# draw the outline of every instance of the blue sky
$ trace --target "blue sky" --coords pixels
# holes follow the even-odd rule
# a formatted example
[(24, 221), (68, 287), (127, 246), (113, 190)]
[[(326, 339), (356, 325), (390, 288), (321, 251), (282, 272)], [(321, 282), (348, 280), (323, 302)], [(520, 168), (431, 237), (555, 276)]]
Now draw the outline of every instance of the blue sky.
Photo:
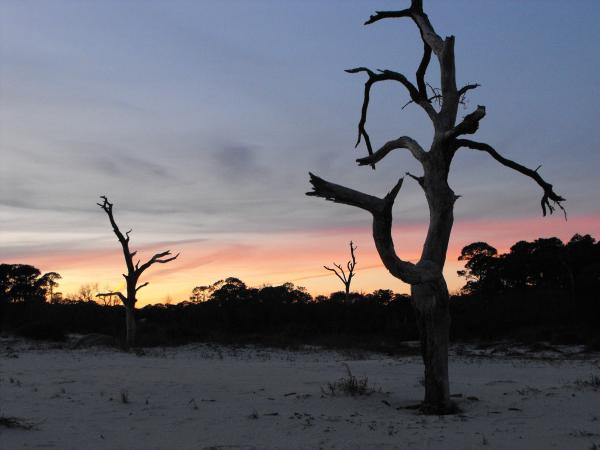
[[(12, 261), (47, 252), (115, 245), (95, 200), (105, 192), (116, 202), (122, 222), (134, 226), (140, 243), (193, 240), (249, 242), (255, 236), (369, 225), (363, 212), (305, 197), (309, 169), (330, 180), (377, 194), (385, 193), (406, 170), (419, 171), (407, 155), (391, 154), (375, 171), (355, 165), (354, 159), (365, 154), (364, 148), (354, 149), (364, 78), (343, 73), (343, 69), (358, 66), (394, 69), (413, 77), (423, 49), (415, 26), (409, 21), (386, 21), (366, 27), (361, 25), (375, 9), (401, 9), (407, 1), (33, 1), (0, 1), (0, 149), (3, 160), (0, 179), (1, 251)], [(570, 215), (600, 217), (599, 187), (600, 89), (596, 76), (600, 71), (599, 32), (600, 1), (427, 1), (424, 6), (440, 36), (455, 34), (458, 83), (477, 82), (483, 86), (471, 93), (465, 115), (481, 103), (488, 111), (476, 138), (489, 143), (506, 156), (532, 167), (543, 164), (541, 172), (566, 199)], [(482, 155), (464, 150), (455, 160), (450, 181), (455, 192), (463, 196), (456, 207), (456, 220), (506, 220), (541, 216), (539, 186)], [(417, 108), (400, 109), (408, 97), (401, 87), (387, 84), (374, 90), (368, 127), (375, 145), (402, 135), (411, 135), (425, 147), (431, 142), (431, 127), (427, 117)], [(426, 222), (427, 206), (418, 188), (407, 182), (397, 202), (396, 217), (406, 225)], [(433, 63), (428, 81), (438, 85)]]

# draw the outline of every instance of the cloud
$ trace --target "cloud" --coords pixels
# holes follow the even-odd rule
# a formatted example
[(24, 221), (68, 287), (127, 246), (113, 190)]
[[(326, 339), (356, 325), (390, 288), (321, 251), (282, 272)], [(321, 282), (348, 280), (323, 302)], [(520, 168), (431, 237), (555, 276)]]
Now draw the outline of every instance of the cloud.
[(213, 153), (213, 161), (216, 169), (220, 171), (223, 176), (227, 177), (227, 181), (235, 183), (247, 180), (254, 177), (259, 176), (263, 177), (268, 175), (267, 169), (259, 164), (258, 154), (255, 147), (249, 144), (239, 143), (234, 144), (227, 144), (222, 146)]

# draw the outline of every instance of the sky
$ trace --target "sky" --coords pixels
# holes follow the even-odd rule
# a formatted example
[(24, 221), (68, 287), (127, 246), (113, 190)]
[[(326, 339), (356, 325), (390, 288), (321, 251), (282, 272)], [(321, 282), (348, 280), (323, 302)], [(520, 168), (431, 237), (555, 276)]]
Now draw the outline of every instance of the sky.
[[(409, 1), (226, 0), (222, 1), (144, 0), (0, 0), (0, 263), (26, 263), (63, 275), (60, 290), (67, 295), (83, 284), (97, 282), (101, 289), (123, 289), (121, 251), (104, 212), (96, 205), (99, 195), (108, 195), (122, 230), (132, 228), (131, 245), (145, 259), (166, 248), (182, 254), (175, 262), (150, 268), (144, 276), (151, 284), (140, 292), (140, 303), (186, 300), (193, 288), (233, 275), (253, 286), (291, 281), (317, 295), (341, 289), (341, 283), (321, 266), (348, 260), (348, 241), (357, 243), (357, 274), (352, 289), (365, 292), (380, 288), (407, 293), (408, 287), (387, 273), (377, 256), (370, 232), (370, 217), (362, 210), (306, 196), (309, 170), (329, 180), (379, 196), (384, 195), (406, 171), (420, 171), (406, 151), (388, 155), (374, 171), (353, 161), (367, 153), (363, 146), (354, 150), (364, 82), (363, 75), (348, 75), (342, 70), (359, 66), (400, 71), (413, 78), (423, 47), (416, 27), (408, 20), (383, 21), (365, 28), (362, 24), (374, 10), (405, 8)], [(580, 0), (574, 6), (557, 0), (425, 1), (425, 9), (440, 36), (455, 35), (458, 85), (475, 82), (482, 86), (469, 94), (464, 116), (481, 103), (488, 108), (475, 139), (489, 143), (507, 157), (533, 168), (542, 163), (541, 173), (567, 201), (568, 222), (560, 214), (543, 218), (539, 204), (542, 192), (533, 181), (502, 166), (483, 153), (462, 149), (455, 158), (449, 182), (459, 198), (445, 273), (451, 290), (458, 290), (463, 282), (456, 277), (460, 248), (474, 241), (486, 241), (503, 252), (518, 240), (554, 236), (567, 240), (577, 232), (600, 237), (600, 152), (599, 28), (600, 2)], [(401, 108), (409, 99), (401, 86), (380, 84), (373, 90), (367, 126), (375, 146), (407, 134), (426, 147), (432, 142), (432, 124), (418, 107)], [(429, 216), (421, 188), (407, 181), (396, 201), (394, 233), (397, 253), (406, 260), (417, 261)], [(438, 86), (435, 64), (431, 64), (427, 81)]]

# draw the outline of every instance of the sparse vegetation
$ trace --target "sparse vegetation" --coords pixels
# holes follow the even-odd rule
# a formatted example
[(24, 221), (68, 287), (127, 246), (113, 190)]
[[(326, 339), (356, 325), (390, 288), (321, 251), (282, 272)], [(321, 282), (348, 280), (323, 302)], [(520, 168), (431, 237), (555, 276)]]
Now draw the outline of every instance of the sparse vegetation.
[(587, 388), (600, 389), (600, 376), (594, 375), (590, 375), (590, 376), (586, 378), (581, 378), (574, 381), (575, 385), (579, 388)]
[(489, 441), (485, 435), (483, 433), (482, 438), (482, 444), (483, 446), (487, 446), (489, 445)]
[(541, 390), (537, 388), (529, 386), (525, 386), (525, 387), (516, 391), (519, 395), (536, 395), (541, 393)]
[(369, 385), (368, 377), (359, 378), (354, 375), (348, 365), (348, 364), (343, 363), (346, 370), (346, 376), (332, 383), (328, 383), (324, 389), (322, 386), (322, 392), (326, 395), (336, 396), (336, 395), (359, 396), (371, 395), (375, 392), (379, 392), (382, 390)]

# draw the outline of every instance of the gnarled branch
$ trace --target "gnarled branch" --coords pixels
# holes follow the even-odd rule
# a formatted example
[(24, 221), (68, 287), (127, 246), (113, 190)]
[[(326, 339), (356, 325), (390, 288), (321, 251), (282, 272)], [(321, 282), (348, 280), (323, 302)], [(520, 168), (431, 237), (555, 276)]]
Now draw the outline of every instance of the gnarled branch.
[(551, 201), (563, 211), (566, 220), (567, 217), (565, 208), (560, 204), (566, 199), (555, 193), (552, 185), (544, 180), (537, 171), (540, 168), (533, 170), (500, 155), (493, 147), (488, 144), (465, 139), (456, 140), (456, 148), (464, 147), (476, 150), (483, 151), (487, 153), (503, 165), (531, 178), (542, 188), (544, 193), (541, 202), (542, 211), (545, 217), (548, 210), (551, 215), (556, 208), (550, 203)]
[(329, 266), (323, 266), (326, 270), (331, 271), (338, 277), (343, 284), (347, 284), (347, 279), (343, 268), (339, 265), (335, 263), (334, 264), (337, 268), (338, 269), (327, 267)]
[(164, 257), (171, 255), (170, 249), (163, 252), (155, 254), (152, 258), (145, 263), (140, 266), (136, 271), (139, 275), (152, 265), (156, 263), (163, 264), (175, 260), (179, 256), (179, 252), (177, 255), (166, 258)]
[(427, 68), (431, 59), (431, 55), (432, 51), (430, 46), (424, 41), (424, 51), (422, 59), (416, 73), (417, 84), (421, 97), (427, 97), (427, 92), (426, 87), (425, 76)]
[(412, 0), (410, 8), (398, 11), (378, 11), (365, 22), (365, 25), (371, 24), (383, 19), (392, 18), (404, 18), (408, 17), (412, 19), (419, 29), (423, 40), (439, 58), (444, 48), (444, 42), (441, 38), (435, 31), (429, 20), (427, 15), (423, 12), (422, 0)]
[(407, 136), (403, 136), (399, 138), (388, 142), (379, 149), (368, 157), (358, 158), (356, 161), (360, 166), (370, 164), (375, 164), (385, 157), (387, 154), (396, 149), (408, 149), (417, 160), (422, 161), (425, 159), (427, 154), (423, 148), (413, 139)]
[(329, 182), (315, 175), (310, 172), (310, 181), (314, 190), (305, 195), (321, 197), (334, 202), (358, 207), (369, 211), (373, 216), (373, 235), (377, 250), (385, 266), (391, 274), (409, 284), (417, 284), (423, 281), (426, 274), (414, 264), (399, 258), (395, 251), (391, 232), (392, 222), (392, 208), (396, 197), (403, 183), (403, 177), (384, 198), (380, 198)]
[[(412, 102), (419, 104), (428, 114), (432, 120), (435, 120), (437, 113), (427, 98), (427, 95), (422, 95), (416, 87), (402, 74), (388, 70), (378, 71), (381, 73), (376, 73), (365, 67), (352, 68), (345, 71), (352, 74), (363, 72), (367, 73), (369, 77), (365, 84), (363, 103), (361, 111), (361, 115), (358, 126), (358, 136), (355, 146), (359, 145), (363, 137), (370, 157), (374, 154), (370, 138), (365, 128), (368, 112), (371, 87), (376, 83), (382, 81), (397, 81), (404, 85), (408, 92)], [(371, 163), (372, 168), (376, 167)]]

